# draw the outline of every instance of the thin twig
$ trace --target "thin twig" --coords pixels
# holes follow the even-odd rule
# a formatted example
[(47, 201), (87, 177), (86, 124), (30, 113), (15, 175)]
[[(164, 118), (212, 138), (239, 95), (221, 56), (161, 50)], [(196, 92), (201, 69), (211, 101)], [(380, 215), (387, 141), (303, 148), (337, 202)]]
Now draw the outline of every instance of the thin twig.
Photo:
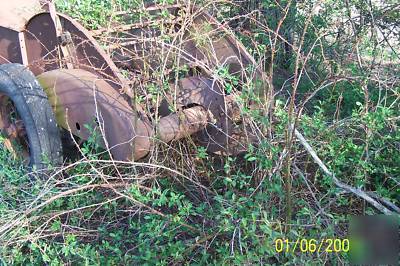
[[(307, 151), (322, 170), (325, 174), (331, 177), (336, 186), (353, 194), (363, 199), (369, 203), (374, 207), (383, 213), (387, 215), (393, 215), (394, 213), (371, 197), (368, 193), (362, 190), (348, 185), (338, 180), (334, 173), (331, 172), (318, 156), (317, 154), (304, 137), (297, 129), (294, 129), (295, 135), (300, 142)], [(381, 202), (381, 197), (376, 196)], [(398, 214), (400, 212), (396, 211)]]

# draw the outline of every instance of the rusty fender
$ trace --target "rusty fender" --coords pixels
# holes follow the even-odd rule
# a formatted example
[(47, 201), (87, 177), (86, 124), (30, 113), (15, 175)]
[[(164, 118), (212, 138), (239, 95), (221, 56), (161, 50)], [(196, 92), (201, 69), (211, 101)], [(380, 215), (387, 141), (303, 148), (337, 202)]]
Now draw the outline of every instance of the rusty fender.
[(55, 114), (58, 125), (70, 131), (79, 138), (87, 140), (91, 136), (90, 128), (98, 130), (104, 137), (98, 145), (110, 150), (113, 159), (126, 161), (139, 159), (145, 157), (150, 151), (156, 138), (166, 142), (186, 137), (199, 131), (206, 127), (210, 115), (208, 111), (200, 106), (189, 108), (162, 118), (157, 125), (152, 125), (144, 113), (134, 111), (120, 93), (113, 88), (103, 79), (88, 71), (77, 69), (65, 69), (46, 72), (38, 76), (38, 80), (46, 92)]

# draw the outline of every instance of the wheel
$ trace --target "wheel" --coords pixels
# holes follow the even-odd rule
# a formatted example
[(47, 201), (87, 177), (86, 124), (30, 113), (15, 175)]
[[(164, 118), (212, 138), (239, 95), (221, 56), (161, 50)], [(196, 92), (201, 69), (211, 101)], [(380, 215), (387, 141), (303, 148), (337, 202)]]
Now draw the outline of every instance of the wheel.
[(61, 164), (63, 160), (62, 155), (62, 149), (60, 135), (52, 109), (45, 93), (33, 74), (25, 67), (19, 64), (4, 64), (0, 66), (0, 129), (4, 139), (4, 146), (16, 157), (21, 157), (30, 168), (43, 169), (47, 167), (48, 163), (55, 165)]

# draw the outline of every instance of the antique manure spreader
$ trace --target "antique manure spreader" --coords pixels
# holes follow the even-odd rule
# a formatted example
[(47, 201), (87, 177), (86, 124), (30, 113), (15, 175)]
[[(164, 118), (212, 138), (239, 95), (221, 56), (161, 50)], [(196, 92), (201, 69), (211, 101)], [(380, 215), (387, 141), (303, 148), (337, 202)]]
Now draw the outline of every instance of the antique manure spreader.
[[(80, 24), (64, 14), (57, 13), (51, 1), (27, 0), (13, 0), (1, 4), (0, 16), (0, 127), (3, 145), (15, 156), (21, 156), (31, 167), (44, 168), (47, 163), (60, 164), (63, 160), (61, 129), (84, 141), (93, 133), (91, 129), (97, 130), (103, 137), (98, 144), (108, 151), (113, 159), (126, 161), (144, 158), (151, 150), (155, 141), (168, 142), (190, 136), (209, 151), (233, 154), (245, 149), (241, 132), (245, 129), (238, 118), (238, 109), (230, 90), (261, 79), (262, 73), (256, 66), (253, 58), (226, 28), (201, 9), (187, 5), (171, 5), (167, 6), (149, 5), (139, 12), (117, 12), (115, 22), (108, 27), (88, 31)], [(222, 71), (230, 79), (226, 82), (222, 81), (217, 74)], [(162, 76), (161, 82), (154, 79)]]

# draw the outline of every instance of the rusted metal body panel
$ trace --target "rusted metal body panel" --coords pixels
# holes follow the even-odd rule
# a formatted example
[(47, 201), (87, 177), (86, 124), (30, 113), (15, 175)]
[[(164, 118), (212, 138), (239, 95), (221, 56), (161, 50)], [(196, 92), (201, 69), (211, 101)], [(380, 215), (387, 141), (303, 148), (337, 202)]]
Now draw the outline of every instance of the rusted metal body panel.
[[(194, 67), (204, 68), (205, 74), (209, 74), (209, 71), (218, 67), (227, 66), (233, 74), (243, 73), (246, 68), (250, 66), (254, 68), (253, 74), (261, 78), (262, 71), (253, 58), (229, 30), (206, 12), (198, 9), (194, 6), (187, 6), (183, 5), (177, 6), (174, 5), (168, 9), (169, 13), (173, 14), (174, 20), (165, 22), (161, 20), (158, 22), (175, 29), (171, 35), (179, 40), (170, 44), (163, 41), (160, 37), (160, 31), (156, 26), (145, 20), (144, 22), (130, 25), (125, 31), (109, 32), (108, 41), (115, 43), (109, 47), (114, 51), (124, 55), (126, 62), (139, 71), (151, 71), (158, 68), (161, 62), (167, 61), (166, 68), (171, 67), (179, 56), (179, 65), (187, 65)], [(151, 15), (155, 16), (155, 11), (151, 8)], [(98, 34), (103, 31), (94, 31), (94, 34)]]
[(22, 59), (20, 49), (18, 34), (18, 32), (11, 29), (6, 28), (0, 26), (0, 64), (9, 63), (13, 62), (16, 63), (22, 63)]
[(51, 71), (60, 67), (58, 45), (54, 24), (49, 14), (47, 13), (42, 13), (35, 16), (29, 20), (24, 31), (28, 62), (28, 66), (35, 75), (38, 75), (46, 71)]
[[(54, 21), (50, 13), (46, 12), (48, 10), (47, 1), (31, 0), (15, 0), (2, 3), (0, 10), (0, 63), (22, 63), (18, 33), (22, 32), (24, 35), (29, 67), (33, 73), (37, 75), (47, 71), (62, 68), (65, 61), (72, 60), (60, 54), (59, 48), (60, 42), (57, 38)], [(116, 89), (120, 89), (124, 87), (126, 82), (120, 74), (118, 69), (109, 57), (92, 37), (87, 30), (78, 23), (66, 15), (58, 14), (64, 32), (69, 33), (72, 38), (72, 45), (76, 51), (74, 54), (76, 57), (74, 68), (85, 69), (107, 79)]]
[(177, 102), (183, 106), (189, 106), (194, 104), (198, 104), (208, 109), (213, 115), (215, 123), (209, 124), (204, 130), (200, 131), (197, 135), (198, 142), (212, 152), (216, 152), (221, 150), (225, 150), (228, 146), (232, 129), (232, 121), (228, 115), (227, 102), (223, 91), (217, 82), (209, 78), (201, 77), (190, 77), (179, 80), (178, 85), (179, 90), (177, 94)]
[[(159, 108), (161, 116), (168, 114), (168, 102), (181, 107), (197, 104), (210, 110), (214, 117), (216, 122), (208, 125), (205, 129), (196, 134), (196, 141), (207, 148), (211, 152), (218, 152), (235, 153), (229, 147), (236, 147), (241, 141), (234, 132), (235, 125), (231, 118), (233, 98), (227, 95), (220, 80), (215, 79), (215, 74), (222, 68), (227, 68), (230, 74), (238, 77), (242, 84), (249, 81), (255, 81), (264, 79), (262, 70), (240, 42), (234, 36), (228, 29), (207, 13), (193, 6), (180, 5), (167, 8), (174, 19), (170, 21), (160, 21), (164, 27), (170, 28), (174, 39), (169, 42), (164, 41), (159, 28), (145, 19), (141, 23), (116, 33), (110, 32), (108, 37), (114, 44), (110, 47), (118, 55), (122, 56), (113, 57), (118, 65), (133, 70), (146, 76), (160, 70), (160, 65), (165, 69), (171, 69), (186, 66), (200, 72), (199, 76), (189, 76), (173, 83), (171, 90), (177, 93), (176, 97), (172, 97), (163, 102)], [(260, 87), (254, 91), (264, 97), (264, 88)], [(149, 13), (154, 16), (158, 15), (153, 7)]]
[(125, 99), (103, 79), (92, 73), (81, 69), (72, 69), (70, 70), (56, 70), (43, 73), (37, 77), (40, 83), (47, 93), (51, 104), (55, 113), (57, 121), (59, 125), (71, 131), (74, 135), (87, 140), (92, 133), (89, 128), (96, 130), (104, 136), (104, 141), (100, 144), (111, 151), (114, 159), (119, 160), (130, 160), (143, 157), (150, 151), (151, 143), (150, 137), (154, 133), (150, 123), (143, 116), (140, 120), (133, 110)]
[(69, 70), (56, 70), (43, 73), (37, 77), (40, 83), (48, 95), (59, 125), (71, 131), (74, 135), (87, 140), (94, 131), (104, 137), (99, 144), (111, 152), (113, 158), (117, 160), (130, 160), (139, 159), (145, 156), (150, 152), (153, 141), (157, 138), (165, 142), (176, 140), (189, 136), (205, 128), (209, 120), (209, 112), (204, 108), (200, 106), (189, 108), (162, 118), (156, 126), (151, 124), (149, 120), (134, 113), (127, 101), (106, 82), (94, 74), (84, 70), (73, 69)]
[(45, 5), (44, 1), (34, 0), (13, 0), (9, 1), (2, 1), (0, 11), (0, 26), (11, 29), (18, 32), (24, 30), (26, 25), (31, 18), (35, 15), (45, 10)]
[[(110, 58), (105, 53), (91, 36), (86, 29), (72, 19), (67, 16), (59, 14), (60, 20), (64, 31), (70, 34), (72, 43), (70, 44), (75, 48), (74, 68), (87, 70), (96, 74), (105, 79), (116, 89), (121, 89), (125, 81), (120, 74), (118, 69)], [(33, 17), (27, 25), (25, 31), (29, 61), (31, 70), (37, 75), (46, 71), (57, 69), (66, 61), (70, 61), (70, 58), (60, 57), (58, 48), (59, 42), (57, 39), (55, 27), (51, 17), (49, 13), (42, 13)]]
[[(84, 27), (66, 15), (54, 13), (52, 6), (46, 6), (42, 0), (14, 0), (0, 9), (0, 63), (22, 63), (28, 66), (41, 82), (47, 93), (56, 115), (58, 124), (82, 139), (88, 139), (91, 132), (84, 125), (89, 125), (100, 130), (105, 139), (99, 144), (110, 151), (115, 160), (130, 160), (142, 158), (150, 152), (155, 138), (167, 142), (195, 134), (196, 141), (212, 152), (234, 153), (229, 147), (238, 145), (239, 141), (235, 136), (235, 122), (233, 118), (232, 97), (226, 95), (220, 81), (214, 78), (215, 70), (226, 66), (231, 74), (238, 75), (243, 82), (249, 79), (262, 78), (263, 73), (256, 65), (255, 61), (242, 45), (229, 31), (208, 14), (188, 5), (171, 5), (165, 8), (174, 15), (174, 20), (161, 22), (169, 25), (171, 30), (170, 35), (180, 42), (164, 42), (159, 40), (160, 31), (151, 20), (145, 20), (139, 25), (124, 25), (111, 30), (116, 34), (111, 34), (112, 45), (107, 48), (117, 56), (112, 59)], [(157, 125), (151, 123), (149, 119), (153, 114), (145, 112), (141, 105), (134, 103), (135, 94), (129, 84), (133, 84), (121, 75), (119, 67), (130, 69), (135, 80), (144, 73), (148, 74), (160, 68), (160, 64), (167, 68), (187, 66), (191, 69), (199, 70), (199, 74), (185, 77), (172, 83), (179, 85), (173, 89), (178, 94), (173, 97), (166, 96), (162, 105), (156, 107), (161, 116)], [(152, 16), (164, 8), (150, 5), (147, 9)], [(167, 102), (172, 103), (179, 108), (176, 113), (169, 112)], [(98, 29), (94, 34), (102, 34), (110, 30)], [(121, 36), (125, 36), (125, 42), (117, 41)], [(255, 71), (244, 71), (251, 66)]]
[(73, 66), (76, 68), (83, 69), (96, 73), (108, 81), (114, 88), (121, 89), (125, 86), (127, 82), (120, 73), (120, 71), (113, 62), (96, 41), (85, 28), (71, 18), (67, 16), (59, 14), (62, 26), (64, 31), (71, 33), (73, 44), (78, 62), (78, 64)]
[[(215, 69), (216, 67), (227, 66), (232, 74), (243, 74), (247, 67), (252, 66), (256, 70), (253, 72), (261, 78), (262, 71), (260, 70), (252, 56), (247, 51), (241, 43), (235, 38), (231, 32), (214, 18), (204, 11), (200, 12), (196, 7), (192, 7), (192, 11), (194, 18), (185, 36), (184, 50), (194, 57), (191, 61), (202, 61), (208, 68)], [(199, 35), (207, 37), (206, 41), (197, 40)]]

